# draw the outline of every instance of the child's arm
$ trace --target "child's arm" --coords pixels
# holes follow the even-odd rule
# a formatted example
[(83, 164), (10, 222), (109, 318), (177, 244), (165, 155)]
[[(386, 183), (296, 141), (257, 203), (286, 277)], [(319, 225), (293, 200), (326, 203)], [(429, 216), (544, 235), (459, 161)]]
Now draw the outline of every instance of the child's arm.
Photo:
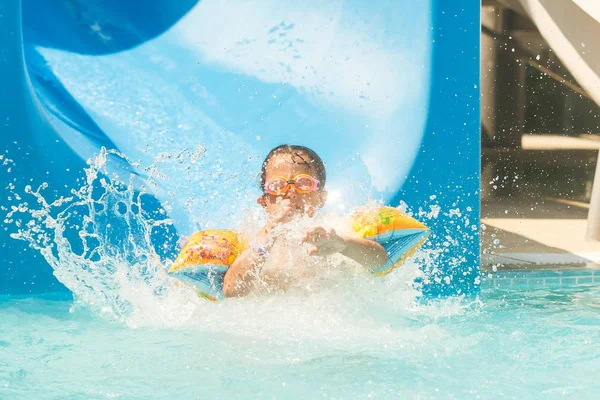
[(270, 250), (273, 244), (272, 230), (278, 225), (286, 222), (290, 219), (292, 210), (287, 201), (282, 206), (278, 213), (272, 216), (267, 225), (257, 234), (250, 247), (238, 256), (234, 262), (229, 268), (226, 273), (223, 280), (223, 293), (225, 297), (239, 297), (246, 296), (250, 291), (252, 287), (252, 283), (258, 278), (258, 272), (265, 260), (265, 256)]
[(226, 273), (223, 280), (223, 293), (225, 297), (238, 297), (247, 295), (251, 289), (252, 283), (256, 277), (252, 272), (257, 270), (264, 261), (264, 257), (254, 249), (250, 248), (240, 254), (234, 262), (229, 268)]
[(313, 255), (327, 255), (339, 253), (363, 265), (365, 268), (374, 269), (384, 266), (388, 261), (388, 256), (386, 250), (378, 243), (372, 240), (339, 236), (333, 229), (327, 230), (321, 227), (316, 227), (306, 232), (299, 243), (309, 243), (314, 246), (307, 253)]

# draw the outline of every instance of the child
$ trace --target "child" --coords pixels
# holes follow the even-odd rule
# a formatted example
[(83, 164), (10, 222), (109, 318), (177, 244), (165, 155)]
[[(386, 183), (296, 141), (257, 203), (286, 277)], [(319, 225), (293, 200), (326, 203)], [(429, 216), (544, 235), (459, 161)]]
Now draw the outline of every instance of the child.
[[(306, 147), (294, 145), (281, 145), (270, 151), (262, 165), (260, 185), (263, 193), (256, 201), (267, 211), (268, 221), (251, 243), (248, 249), (241, 254), (230, 267), (224, 277), (223, 292), (226, 297), (244, 296), (248, 294), (259, 277), (262, 268), (273, 247), (283, 237), (274, 235), (273, 231), (295, 219), (306, 217), (311, 218), (325, 205), (327, 193), (324, 189), (326, 178), (324, 163), (314, 151)], [(299, 246), (305, 243), (309, 244), (308, 254), (312, 256), (325, 256), (339, 253), (361, 264), (367, 268), (375, 268), (385, 265), (388, 260), (386, 250), (379, 244), (370, 240), (340, 236), (332, 229), (327, 230), (319, 225), (306, 231), (298, 243), (286, 245)]]

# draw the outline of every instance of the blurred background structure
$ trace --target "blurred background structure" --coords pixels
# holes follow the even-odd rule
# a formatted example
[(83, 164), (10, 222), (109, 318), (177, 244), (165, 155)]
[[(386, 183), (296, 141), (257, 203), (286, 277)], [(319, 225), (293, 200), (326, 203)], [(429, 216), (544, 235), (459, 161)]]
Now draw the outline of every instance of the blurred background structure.
[[(487, 269), (508, 268), (530, 268), (556, 264), (594, 267), (600, 260), (600, 242), (586, 239), (586, 228), (590, 239), (598, 239), (598, 217), (594, 205), (600, 202), (599, 195), (592, 196), (600, 139), (600, 25), (600, 3), (595, 0), (483, 0), (481, 25), (482, 157), (482, 184), (483, 262)], [(600, 192), (600, 178), (594, 187)]]

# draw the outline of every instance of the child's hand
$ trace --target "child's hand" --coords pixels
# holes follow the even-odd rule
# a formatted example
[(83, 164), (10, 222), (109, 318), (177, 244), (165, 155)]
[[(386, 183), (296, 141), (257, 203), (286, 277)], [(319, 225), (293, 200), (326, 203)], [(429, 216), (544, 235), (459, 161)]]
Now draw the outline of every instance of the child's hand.
[(277, 210), (270, 215), (267, 225), (262, 229), (258, 235), (257, 240), (268, 241), (273, 229), (281, 224), (287, 223), (293, 219), (294, 214), (293, 209), (288, 199), (282, 199), (278, 204)]
[(269, 220), (269, 224), (271, 228), (277, 225), (291, 221), (294, 215), (293, 208), (291, 204), (289, 199), (282, 199), (278, 204), (278, 208), (276, 212), (271, 215)]
[(307, 251), (309, 255), (315, 255), (324, 256), (342, 252), (346, 246), (345, 240), (340, 236), (333, 229), (327, 230), (322, 227), (316, 227), (307, 231), (301, 239), (299, 244), (308, 243), (312, 244), (311, 248)]

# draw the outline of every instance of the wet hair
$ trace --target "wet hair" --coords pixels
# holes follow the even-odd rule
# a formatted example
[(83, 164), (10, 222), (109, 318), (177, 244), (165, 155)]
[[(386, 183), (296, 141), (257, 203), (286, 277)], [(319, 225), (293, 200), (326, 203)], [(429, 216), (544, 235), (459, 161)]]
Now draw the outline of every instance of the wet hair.
[(307, 165), (313, 169), (315, 173), (315, 177), (319, 182), (319, 191), (323, 190), (326, 180), (325, 164), (315, 151), (305, 146), (284, 144), (272, 149), (265, 158), (262, 164), (260, 179), (260, 191), (264, 190), (264, 186), (266, 182), (266, 174), (268, 162), (274, 157), (281, 155), (290, 155), (294, 164)]

